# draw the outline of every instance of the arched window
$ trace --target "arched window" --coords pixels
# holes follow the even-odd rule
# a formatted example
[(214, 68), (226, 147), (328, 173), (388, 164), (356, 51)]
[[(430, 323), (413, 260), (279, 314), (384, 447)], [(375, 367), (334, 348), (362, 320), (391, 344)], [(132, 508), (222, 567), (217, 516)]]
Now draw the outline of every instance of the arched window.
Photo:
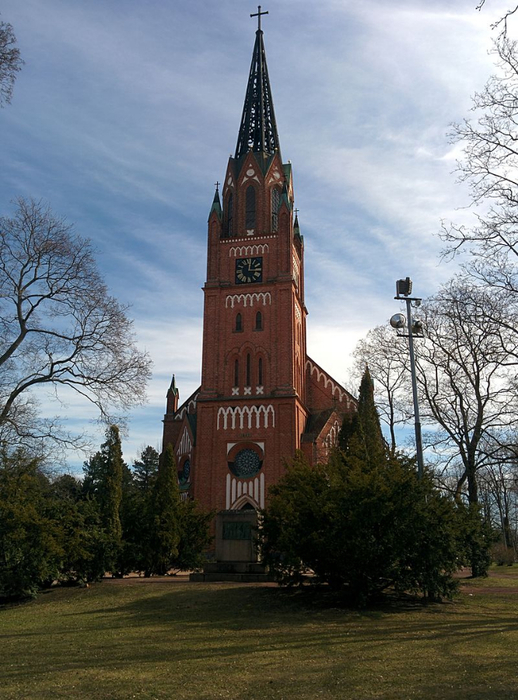
[(239, 312), (236, 316), (235, 329), (236, 332), (239, 332), (243, 330), (242, 317), (242, 316)]
[(258, 363), (258, 385), (261, 386), (263, 385), (263, 362), (262, 358), (259, 358)]
[(226, 232), (229, 237), (233, 235), (233, 196), (231, 192), (227, 200), (227, 223)]
[(263, 323), (262, 314), (259, 310), (256, 314), (256, 318), (255, 329), (258, 330), (262, 330), (263, 328)]
[(271, 201), (272, 223), (272, 232), (277, 232), (279, 223), (278, 219), (278, 215), (280, 204), (280, 190), (277, 188), (273, 188), (271, 194)]
[(251, 384), (251, 357), (250, 353), (247, 354), (246, 365), (246, 386), (250, 386)]
[(239, 386), (239, 363), (238, 359), (236, 359), (234, 365), (234, 385), (235, 387)]
[(246, 191), (246, 197), (245, 201), (246, 205), (245, 228), (248, 229), (254, 229), (256, 225), (256, 196), (255, 189), (251, 184)]

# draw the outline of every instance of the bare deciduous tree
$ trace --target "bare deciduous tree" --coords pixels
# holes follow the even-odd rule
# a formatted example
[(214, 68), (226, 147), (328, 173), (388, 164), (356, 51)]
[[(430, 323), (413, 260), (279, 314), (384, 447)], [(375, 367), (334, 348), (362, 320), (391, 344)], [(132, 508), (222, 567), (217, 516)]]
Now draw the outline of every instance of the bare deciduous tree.
[[(508, 19), (514, 14), (518, 11), (518, 6), (513, 7), (505, 12), (503, 16), (492, 24), (490, 28), (495, 29), (501, 27), (501, 33), (503, 36), (507, 36), (508, 23)], [(475, 9), (480, 11), (484, 6), (487, 0), (479, 0), (478, 4), (476, 5)]]
[(518, 508), (516, 449), (513, 458), (509, 460), (510, 454), (503, 454), (501, 459), (490, 464), (482, 470), (479, 476), (481, 499), (487, 516), (495, 531), (499, 531), (501, 543), (506, 550), (512, 550), (514, 557), (518, 550)]
[(37, 418), (36, 389), (51, 386), (59, 396), (60, 387), (71, 388), (96, 406), (102, 418), (113, 421), (110, 410), (124, 410), (143, 402), (150, 371), (150, 361), (147, 355), (137, 349), (134, 341), (131, 322), (126, 315), (126, 309), (109, 295), (96, 267), (89, 242), (73, 233), (70, 225), (53, 215), (50, 209), (35, 201), (20, 199), (14, 217), (0, 219), (0, 441), (24, 443), (47, 438), (68, 439), (59, 433), (58, 423)]
[(475, 120), (466, 120), (453, 126), (452, 140), (464, 145), (463, 157), (458, 163), (459, 180), (469, 184), (473, 203), (484, 207), (485, 211), (477, 216), (477, 223), (472, 229), (453, 225), (444, 226), (443, 233), (448, 244), (447, 253), (455, 253), (463, 249), (469, 249), (472, 257), (467, 268), (472, 275), (489, 285), (518, 292), (518, 111), (518, 65), (517, 44), (502, 36), (495, 43), (495, 52), (498, 56), (500, 72), (490, 78), (482, 92), (476, 93), (473, 99), (473, 111), (481, 115)]
[(359, 380), (367, 365), (374, 383), (376, 403), (380, 419), (388, 428), (390, 436), (389, 447), (393, 455), (397, 448), (396, 433), (397, 426), (408, 421), (411, 416), (411, 411), (407, 400), (409, 391), (408, 353), (404, 346), (400, 344), (388, 324), (384, 326), (378, 326), (370, 331), (364, 340), (359, 341), (354, 351), (355, 364), (353, 370), (354, 376), (359, 386)]
[(11, 24), (0, 21), (0, 107), (11, 102), (13, 88), (17, 72), (19, 72), (24, 62), (21, 58), (19, 49), (16, 46), (16, 38)]
[(478, 287), (469, 280), (454, 280), (434, 297), (423, 304), (422, 309), (426, 338), (420, 341), (416, 354), (417, 376), (423, 421), (439, 426), (429, 443), (440, 454), (442, 466), (447, 474), (450, 466), (461, 466), (456, 488), (457, 495), (467, 487), (469, 503), (478, 503), (477, 472), (494, 460), (496, 451), (501, 450), (495, 439), (510, 427), (516, 419), (518, 408), (516, 389), (514, 385), (514, 367), (517, 350), (518, 337), (514, 331), (511, 317), (513, 313), (508, 293), (492, 291)]

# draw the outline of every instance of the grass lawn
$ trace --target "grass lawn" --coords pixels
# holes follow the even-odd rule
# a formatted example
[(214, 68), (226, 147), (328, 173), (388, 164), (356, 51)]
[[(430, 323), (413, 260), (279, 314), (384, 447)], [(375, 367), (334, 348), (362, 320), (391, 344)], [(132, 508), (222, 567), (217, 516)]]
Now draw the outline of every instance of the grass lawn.
[(432, 698), (451, 700), (518, 698), (518, 566), (494, 568), (489, 579), (467, 582), (460, 597), (452, 603), (424, 606), (408, 604), (386, 605), (364, 611), (353, 611), (327, 605), (310, 596), (256, 585), (190, 583), (186, 580), (162, 580), (106, 581), (86, 589), (54, 589), (28, 604), (0, 609), (0, 698), (40, 700), (63, 698), (204, 700), (223, 698), (238, 700), (312, 700), (380, 698), (389, 699)]

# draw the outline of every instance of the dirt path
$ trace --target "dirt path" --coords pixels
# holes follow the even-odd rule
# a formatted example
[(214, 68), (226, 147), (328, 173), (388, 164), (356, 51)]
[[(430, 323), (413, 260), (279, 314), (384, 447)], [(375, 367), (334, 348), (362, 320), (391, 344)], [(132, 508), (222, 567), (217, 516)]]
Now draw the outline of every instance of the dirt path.
[[(469, 584), (471, 572), (470, 569), (463, 569), (458, 571), (455, 577), (460, 580), (460, 588), (463, 593), (472, 595), (493, 593), (495, 594), (518, 595), (518, 572), (514, 571), (509, 572), (497, 570), (491, 570), (489, 573), (489, 578), (499, 578), (512, 579), (516, 580), (517, 585), (501, 587), (495, 586), (491, 586), (472, 588)], [(173, 585), (176, 583), (189, 583), (189, 572), (183, 572), (175, 575), (146, 577), (135, 574), (131, 574), (124, 578), (113, 578), (110, 576), (103, 579), (106, 584), (119, 586), (163, 584), (168, 583)], [(253, 584), (257, 586), (276, 586), (277, 584), (270, 582), (264, 584), (258, 583)]]

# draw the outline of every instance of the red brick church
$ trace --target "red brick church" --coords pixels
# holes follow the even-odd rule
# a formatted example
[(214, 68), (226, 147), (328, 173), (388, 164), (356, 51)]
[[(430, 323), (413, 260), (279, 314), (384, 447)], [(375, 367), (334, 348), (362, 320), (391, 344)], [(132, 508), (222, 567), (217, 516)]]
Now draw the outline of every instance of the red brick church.
[(201, 386), (181, 405), (174, 377), (167, 396), (163, 443), (173, 445), (179, 471), (180, 486), (184, 496), (197, 499), (205, 507), (216, 511), (264, 508), (268, 488), (283, 474), (285, 460), (301, 449), (311, 464), (325, 459), (336, 440), (344, 413), (355, 410), (355, 399), (306, 353), (306, 309), (304, 293), (304, 244), (294, 206), (292, 166), (282, 160), (265, 55), (260, 8), (259, 21), (235, 154), (229, 160), (221, 192), (217, 186), (208, 221), (207, 275), (205, 289)]

